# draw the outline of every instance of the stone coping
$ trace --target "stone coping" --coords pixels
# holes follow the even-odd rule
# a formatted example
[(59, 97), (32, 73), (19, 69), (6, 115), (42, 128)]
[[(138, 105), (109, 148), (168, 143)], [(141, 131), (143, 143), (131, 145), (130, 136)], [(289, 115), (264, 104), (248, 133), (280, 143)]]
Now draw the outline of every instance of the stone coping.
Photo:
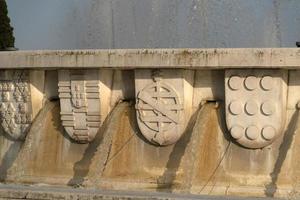
[(90, 189), (76, 189), (72, 188), (41, 186), (34, 186), (12, 185), (0, 185), (0, 199), (28, 199), (32, 200), (53, 199), (53, 200), (60, 199), (95, 200), (95, 199), (118, 200), (151, 200), (204, 200), (273, 200), (280, 199), (268, 198), (246, 197), (219, 196), (198, 195), (186, 194), (178, 194), (158, 192), (149, 192), (127, 191), (98, 190)]
[(48, 50), (26, 51), (16, 51), (0, 52), (0, 69), (13, 69), (18, 68), (27, 69), (47, 69), (70, 68), (115, 68), (124, 69), (147, 68), (174, 68), (197, 69), (217, 69), (240, 68), (272, 68), (295, 69), (300, 68), (300, 48), (236, 48), (232, 49), (228, 48), (218, 49), (119, 49), (97, 50)]

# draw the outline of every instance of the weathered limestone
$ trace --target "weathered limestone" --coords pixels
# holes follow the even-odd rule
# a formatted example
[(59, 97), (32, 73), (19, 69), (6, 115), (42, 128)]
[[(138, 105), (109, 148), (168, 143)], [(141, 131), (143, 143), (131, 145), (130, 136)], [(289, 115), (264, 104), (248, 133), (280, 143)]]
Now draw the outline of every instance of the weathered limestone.
[[(206, 195), (179, 194), (162, 193), (156, 192), (152, 192), (130, 191), (131, 192), (123, 191), (113, 191), (109, 190), (101, 191), (77, 189), (55, 188), (45, 186), (39, 187), (25, 186), (9, 185), (7, 186), (0, 186), (0, 199), (11, 200), (23, 199), (38, 200), (48, 199), (55, 200), (69, 200), (73, 199), (80, 200), (213, 200), (211, 199), (217, 200), (228, 199), (228, 197), (224, 196), (215, 197), (211, 198)], [(246, 200), (267, 200), (264, 198), (247, 198)], [(245, 200), (243, 197), (237, 198), (235, 196), (234, 200)]]
[(61, 116), (62, 124), (67, 132), (71, 138), (81, 143), (89, 142), (93, 140), (100, 126), (101, 121), (100, 110), (100, 93), (99, 84), (98, 70), (87, 70), (83, 71), (77, 70), (59, 70), (59, 96), (61, 104)]
[(142, 68), (146, 69), (153, 68), (158, 69), (162, 68), (179, 69), (210, 69), (245, 68), (263, 68), (276, 69), (280, 68), (287, 69), (299, 69), (300, 49), (296, 48), (227, 48), (221, 49), (120, 49), (98, 50), (51, 50), (29, 51), (5, 52), (0, 52), (0, 69), (13, 69), (20, 66), (25, 69), (48, 69), (67, 68), (72, 69), (77, 68), (81, 69), (100, 68), (127, 69)]
[(0, 103), (1, 107), (0, 152), (0, 181), (18, 184), (46, 184), (54, 186), (65, 186), (80, 187), (84, 189), (144, 190), (180, 193), (257, 196), (285, 196), (299, 197), (300, 185), (300, 110), (300, 53), (299, 49), (153, 49), (149, 50), (101, 50), (0, 52)]
[[(1, 101), (0, 106), (1, 126), (8, 135), (12, 138), (17, 140), (20, 139), (24, 139), (33, 119), (38, 112), (41, 107), (42, 101), (43, 100), (40, 96), (38, 91), (36, 92), (36, 88), (31, 84), (31, 80), (35, 78), (33, 72), (25, 70), (2, 70), (0, 73), (0, 81)], [(43, 85), (43, 76), (38, 79), (42, 79), (42, 82), (38, 83)], [(43, 75), (43, 72), (38, 74)], [(35, 107), (33, 110), (33, 106)]]
[(225, 75), (226, 119), (227, 126), (230, 131), (231, 135), (237, 142), (246, 147), (251, 148), (261, 148), (270, 144), (281, 134), (285, 124), (287, 91), (287, 71), (279, 70), (226, 70)]
[(169, 70), (135, 70), (136, 106), (138, 124), (142, 133), (147, 139), (149, 142), (160, 145), (167, 145), (175, 143), (180, 137), (182, 135), (188, 121), (189, 117), (185, 111), (190, 109), (190, 108), (186, 108), (185, 99), (184, 75), (183, 74), (184, 70), (173, 71)]

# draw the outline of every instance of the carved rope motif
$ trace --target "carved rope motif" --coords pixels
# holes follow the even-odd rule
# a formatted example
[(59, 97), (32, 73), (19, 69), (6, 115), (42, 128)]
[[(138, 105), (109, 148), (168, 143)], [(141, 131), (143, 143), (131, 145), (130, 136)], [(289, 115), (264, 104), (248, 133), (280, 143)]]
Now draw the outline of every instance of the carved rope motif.
[(89, 142), (93, 140), (99, 128), (100, 124), (100, 112), (99, 81), (97, 75), (97, 70), (81, 71), (75, 71), (61, 70), (59, 73), (59, 94), (61, 105), (61, 117), (62, 123), (66, 131), (72, 139), (80, 143), (85, 143)]
[(0, 85), (1, 100), (0, 107), (1, 125), (3, 129), (8, 135), (14, 139), (24, 139), (27, 131), (32, 121), (32, 113), (30, 92), (29, 81), (29, 72), (24, 70), (7, 70), (1, 72)]

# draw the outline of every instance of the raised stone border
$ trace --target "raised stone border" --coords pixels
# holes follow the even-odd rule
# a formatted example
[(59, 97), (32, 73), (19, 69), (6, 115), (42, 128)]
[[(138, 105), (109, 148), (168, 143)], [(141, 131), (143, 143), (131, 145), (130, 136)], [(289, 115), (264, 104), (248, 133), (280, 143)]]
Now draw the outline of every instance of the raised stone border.
[(270, 69), (274, 68), (295, 69), (300, 69), (300, 48), (257, 48), (241, 49), (238, 48), (234, 49), (126, 49), (104, 50), (58, 50), (28, 51), (0, 52), (0, 69), (13, 69), (17, 68), (32, 69), (38, 68), (42, 69), (73, 68), (118, 68), (123, 69), (148, 68), (175, 68), (198, 69), (253, 68), (266, 68)]
[(178, 194), (151, 192), (122, 191), (106, 191), (86, 189), (60, 188), (56, 187), (34, 186), (7, 185), (6, 185), (0, 185), (0, 199), (13, 199), (46, 200), (96, 200), (100, 199), (111, 200), (277, 200), (273, 198), (232, 197), (228, 196), (210, 196), (202, 195)]

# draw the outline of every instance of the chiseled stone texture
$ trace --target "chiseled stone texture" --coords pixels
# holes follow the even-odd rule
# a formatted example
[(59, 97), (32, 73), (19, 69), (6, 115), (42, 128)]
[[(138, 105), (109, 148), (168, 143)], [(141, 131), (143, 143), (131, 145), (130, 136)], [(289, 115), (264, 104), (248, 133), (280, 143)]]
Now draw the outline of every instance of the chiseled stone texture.
[[(41, 108), (43, 103), (43, 97), (44, 75), (43, 71), (37, 72), (38, 71), (18, 70), (2, 70), (0, 73), (0, 92), (1, 96), (0, 101), (0, 108), (1, 126), (7, 135), (13, 139), (18, 140), (24, 140), (34, 118), (37, 114)], [(42, 91), (38, 90), (42, 88)]]
[(99, 74), (98, 70), (60, 70), (58, 74), (59, 76), (58, 80), (60, 104), (61, 108), (61, 118), (62, 124), (67, 132), (71, 138), (78, 142), (83, 143), (89, 142), (93, 140), (95, 136), (98, 131), (101, 124), (100, 99), (100, 82), (98, 74)]
[(190, 111), (192, 107), (192, 102), (188, 100), (185, 104), (186, 96), (192, 95), (189, 91), (192, 85), (187, 86), (189, 78), (185, 70), (135, 70), (136, 105), (138, 125), (142, 133), (149, 142), (158, 145), (169, 145), (175, 143), (182, 135), (190, 117)]

